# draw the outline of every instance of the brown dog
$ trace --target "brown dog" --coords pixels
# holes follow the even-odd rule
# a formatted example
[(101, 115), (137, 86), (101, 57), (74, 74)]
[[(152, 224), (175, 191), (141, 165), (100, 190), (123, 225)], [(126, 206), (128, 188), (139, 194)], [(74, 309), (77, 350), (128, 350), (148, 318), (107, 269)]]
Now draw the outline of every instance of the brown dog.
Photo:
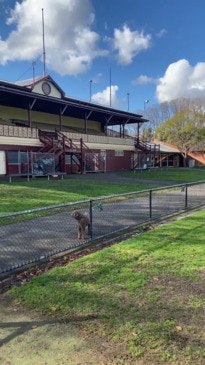
[(78, 239), (85, 239), (86, 235), (86, 227), (88, 227), (88, 234), (90, 234), (90, 220), (87, 214), (79, 211), (73, 211), (71, 215), (73, 218), (77, 220), (78, 234)]

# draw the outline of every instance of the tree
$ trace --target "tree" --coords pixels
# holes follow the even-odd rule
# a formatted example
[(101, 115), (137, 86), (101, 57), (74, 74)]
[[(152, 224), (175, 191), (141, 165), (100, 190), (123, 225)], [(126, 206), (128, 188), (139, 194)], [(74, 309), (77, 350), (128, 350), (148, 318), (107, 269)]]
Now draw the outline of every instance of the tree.
[(141, 139), (144, 141), (149, 142), (151, 142), (153, 136), (152, 129), (150, 128), (145, 128), (142, 133), (141, 135)]
[(182, 155), (184, 159), (185, 165), (187, 165), (187, 156), (189, 152), (195, 150), (199, 149), (201, 145), (205, 143), (205, 116), (192, 109), (185, 109), (180, 111), (173, 117), (165, 122), (155, 130), (154, 137), (162, 141), (164, 141), (174, 145), (178, 148)]
[(187, 109), (191, 109), (203, 115), (205, 111), (204, 107), (205, 103), (205, 97), (198, 97), (196, 98), (180, 98), (161, 103), (162, 104), (157, 104), (146, 109), (146, 117), (150, 122), (152, 126), (152, 128), (156, 128), (167, 120), (174, 117), (179, 112)]

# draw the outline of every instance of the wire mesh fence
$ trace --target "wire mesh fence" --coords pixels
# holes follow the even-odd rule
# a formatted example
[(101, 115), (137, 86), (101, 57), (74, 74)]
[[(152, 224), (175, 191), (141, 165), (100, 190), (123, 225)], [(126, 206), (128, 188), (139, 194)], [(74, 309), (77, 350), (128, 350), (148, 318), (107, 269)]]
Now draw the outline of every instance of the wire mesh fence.
[[(189, 209), (205, 204), (205, 182), (199, 182), (182, 185), (178, 185), (123, 194), (66, 204), (4, 215), (0, 215), (0, 250), (1, 254), (0, 259), (0, 274), (29, 264), (40, 261), (54, 255), (82, 245), (108, 235), (142, 224), (151, 220), (155, 220), (183, 210)], [(77, 211), (81, 214), (81, 221), (77, 220), (73, 213)], [(84, 217), (86, 220), (85, 228), (83, 224)], [(85, 234), (81, 232), (85, 229)], [(87, 224), (89, 220), (89, 228)]]

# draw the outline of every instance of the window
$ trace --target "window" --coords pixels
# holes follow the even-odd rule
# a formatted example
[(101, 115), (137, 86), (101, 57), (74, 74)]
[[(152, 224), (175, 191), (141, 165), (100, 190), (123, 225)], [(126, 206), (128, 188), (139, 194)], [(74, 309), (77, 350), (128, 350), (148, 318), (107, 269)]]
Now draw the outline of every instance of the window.
[(28, 163), (28, 153), (26, 152), (20, 152), (20, 162), (23, 163)]
[(100, 153), (101, 157), (106, 157), (106, 150), (101, 150)]
[[(65, 159), (66, 164), (71, 164), (71, 155), (66, 154)], [(80, 162), (77, 156), (73, 155), (72, 158), (72, 162), (79, 164)]]
[(8, 164), (18, 164), (19, 162), (19, 152), (17, 151), (8, 151), (8, 155), (7, 153), (8, 159)]
[(115, 150), (115, 156), (119, 156), (117, 157), (121, 156), (120, 157), (124, 156), (124, 151), (122, 150)]
[(168, 166), (170, 167), (174, 165), (174, 159), (173, 155), (169, 155), (168, 158)]

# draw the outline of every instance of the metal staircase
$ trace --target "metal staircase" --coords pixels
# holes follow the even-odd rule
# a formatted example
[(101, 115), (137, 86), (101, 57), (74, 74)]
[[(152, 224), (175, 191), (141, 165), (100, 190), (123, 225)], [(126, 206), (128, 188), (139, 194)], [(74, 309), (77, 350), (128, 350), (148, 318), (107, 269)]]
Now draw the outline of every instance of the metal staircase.
[(79, 173), (88, 172), (104, 172), (105, 165), (103, 157), (99, 153), (95, 153), (84, 143), (82, 138), (78, 139), (73, 139), (68, 137), (60, 131), (50, 132), (39, 130), (39, 138), (43, 145), (38, 152), (47, 153), (54, 153), (56, 160), (60, 159), (58, 164), (62, 172), (66, 172), (66, 155), (70, 155), (71, 165), (77, 165)]
[[(160, 159), (160, 144), (151, 143), (146, 141), (143, 141), (138, 138), (136, 138), (134, 143), (136, 148), (141, 151), (141, 159), (138, 158), (137, 161), (134, 161), (134, 169), (142, 167), (145, 165), (147, 165), (147, 167), (156, 167), (159, 165)], [(149, 160), (149, 163), (147, 163), (147, 160)], [(142, 162), (143, 160), (143, 164)]]

